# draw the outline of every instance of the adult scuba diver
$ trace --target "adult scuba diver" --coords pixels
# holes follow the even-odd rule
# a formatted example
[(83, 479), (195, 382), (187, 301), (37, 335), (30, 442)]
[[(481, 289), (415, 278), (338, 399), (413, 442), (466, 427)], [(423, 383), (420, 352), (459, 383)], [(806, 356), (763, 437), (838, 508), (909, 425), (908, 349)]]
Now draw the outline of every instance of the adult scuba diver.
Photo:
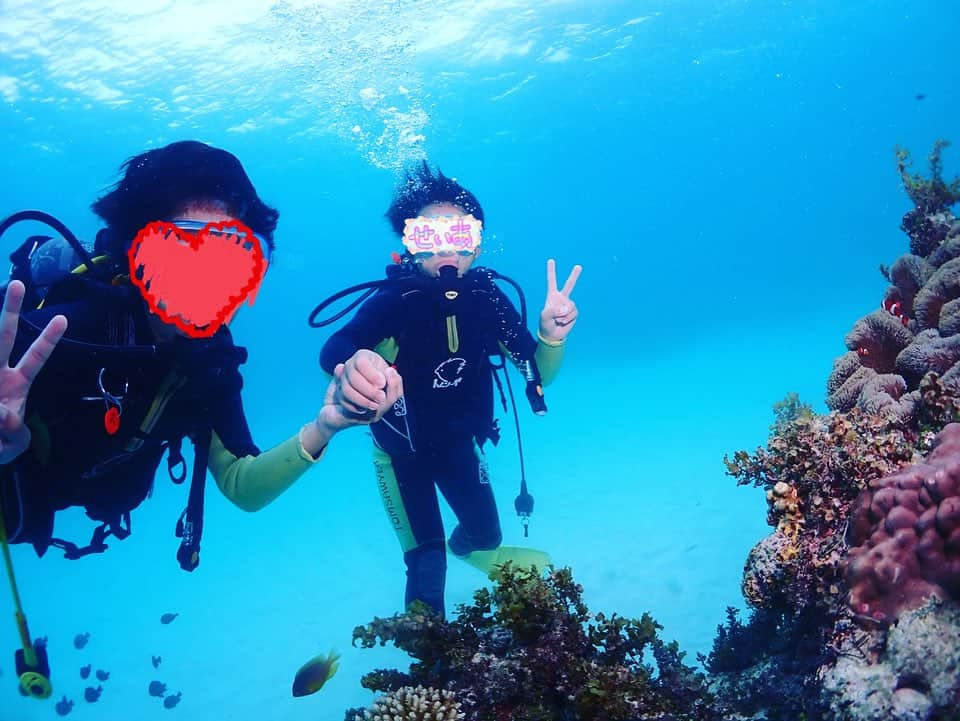
[[(257, 266), (257, 286), (269, 262), (279, 213), (261, 200), (239, 160), (229, 152), (194, 141), (182, 141), (142, 153), (124, 163), (120, 182), (91, 206), (105, 224), (90, 254), (59, 220), (35, 211), (20, 212), (0, 223), (0, 236), (23, 221), (44, 222), (64, 238), (80, 260), (73, 272), (63, 273), (37, 263), (50, 241), (47, 236), (30, 236), (12, 256), (13, 266), (0, 327), (0, 538), (16, 605), (22, 648), (17, 656), (22, 691), (45, 698), (50, 690), (30, 679), (29, 673), (43, 674), (41, 652), (28, 636), (7, 543), (30, 543), (41, 557), (53, 546), (73, 560), (106, 550), (108, 538), (125, 539), (131, 532), (130, 514), (149, 494), (164, 454), (170, 479), (182, 484), (188, 474), (181, 447), (184, 438), (193, 442), (195, 457), (186, 507), (175, 523), (180, 567), (190, 572), (199, 565), (206, 472), (209, 468), (220, 491), (242, 510), (257, 511), (273, 501), (321, 458), (332, 436), (347, 427), (376, 421), (402, 393), (398, 375), (388, 370), (367, 418), (346, 410), (339, 395), (341, 366), (320, 396), (317, 415), (269, 450), (261, 451), (252, 439), (241, 398), (246, 350), (234, 344), (227, 317), (190, 332), (189, 311), (177, 310), (172, 295), (152, 299), (147, 292), (162, 270), (168, 288), (187, 283), (189, 267), (170, 262), (151, 276), (145, 260), (135, 252), (147, 229), (167, 248), (196, 248), (200, 239)], [(53, 537), (55, 512), (78, 505), (98, 524), (88, 544)]]

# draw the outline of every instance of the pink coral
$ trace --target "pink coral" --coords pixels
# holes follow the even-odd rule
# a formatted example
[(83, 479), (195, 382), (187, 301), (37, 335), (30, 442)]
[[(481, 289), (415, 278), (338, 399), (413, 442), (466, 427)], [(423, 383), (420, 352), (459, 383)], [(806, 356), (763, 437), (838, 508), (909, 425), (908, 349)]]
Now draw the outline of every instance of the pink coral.
[(939, 433), (925, 462), (915, 464), (883, 478), (872, 481), (859, 497), (851, 514), (848, 538), (850, 544), (845, 573), (850, 590), (849, 603), (858, 617), (882, 623), (889, 623), (902, 611), (919, 607), (930, 595), (960, 600), (960, 423), (950, 423)]

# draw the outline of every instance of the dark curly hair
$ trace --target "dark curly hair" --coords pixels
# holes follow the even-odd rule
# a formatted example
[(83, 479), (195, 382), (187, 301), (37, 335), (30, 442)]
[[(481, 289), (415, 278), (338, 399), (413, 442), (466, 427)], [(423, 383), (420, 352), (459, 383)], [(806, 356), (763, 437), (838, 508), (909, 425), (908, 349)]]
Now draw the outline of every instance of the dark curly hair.
[(435, 175), (424, 160), (422, 165), (413, 170), (407, 170), (405, 179), (396, 190), (392, 202), (385, 215), (393, 230), (398, 236), (402, 236), (406, 220), (416, 218), (422, 209), (432, 204), (441, 203), (450, 203), (459, 207), (479, 220), (484, 221), (483, 211), (476, 197), (455, 180), (446, 177), (438, 170)]
[(229, 152), (195, 141), (179, 141), (132, 157), (121, 166), (123, 177), (111, 190), (92, 204), (92, 210), (107, 223), (107, 232), (98, 236), (98, 251), (120, 256), (124, 254), (139, 230), (152, 221), (167, 219), (187, 202), (193, 200), (219, 200), (226, 204), (232, 216), (265, 238), (271, 253), (274, 249), (273, 235), (280, 212), (262, 202), (239, 160)]

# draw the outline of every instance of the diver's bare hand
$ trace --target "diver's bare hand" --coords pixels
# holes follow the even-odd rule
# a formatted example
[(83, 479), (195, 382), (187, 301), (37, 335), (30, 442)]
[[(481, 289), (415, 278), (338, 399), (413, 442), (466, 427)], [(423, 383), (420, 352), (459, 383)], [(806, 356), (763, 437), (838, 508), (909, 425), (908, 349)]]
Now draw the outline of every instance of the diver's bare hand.
[(557, 286), (555, 261), (551, 258), (547, 262), (547, 294), (544, 306), (540, 316), (539, 331), (541, 336), (549, 342), (563, 342), (578, 318), (578, 310), (575, 302), (570, 298), (571, 294), (582, 271), (582, 265), (574, 266), (562, 289), (558, 291)]
[(371, 350), (360, 349), (335, 371), (335, 380), (337, 384), (335, 400), (347, 413), (362, 416), (377, 415), (377, 420), (394, 402), (387, 403), (387, 398), (391, 390), (391, 380), (394, 388), (399, 381), (399, 376), (383, 357)]
[(338, 364), (334, 370), (334, 377), (327, 389), (323, 407), (316, 422), (331, 436), (343, 428), (376, 422), (386, 413), (403, 393), (402, 380), (397, 371), (380, 356), (372, 351), (360, 349), (346, 363)]
[(25, 406), (32, 383), (52, 353), (67, 327), (67, 319), (61, 315), (53, 317), (34, 342), (29, 347), (15, 367), (9, 367), (9, 360), (17, 334), (19, 317), (25, 290), (23, 283), (19, 281), (11, 281), (7, 288), (0, 317), (0, 464), (10, 463), (28, 447), (30, 442), (30, 431), (24, 422)]

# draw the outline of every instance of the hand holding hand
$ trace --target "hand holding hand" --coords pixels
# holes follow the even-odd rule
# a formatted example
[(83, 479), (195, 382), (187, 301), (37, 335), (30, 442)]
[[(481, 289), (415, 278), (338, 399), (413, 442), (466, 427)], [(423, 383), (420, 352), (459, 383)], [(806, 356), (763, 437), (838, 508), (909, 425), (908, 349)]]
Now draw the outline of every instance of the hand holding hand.
[(396, 370), (388, 364), (384, 358), (371, 350), (360, 349), (344, 363), (338, 364), (334, 371), (334, 377), (328, 387), (323, 406), (317, 420), (333, 433), (354, 425), (369, 424), (379, 420), (392, 406), (403, 393), (402, 381)]

